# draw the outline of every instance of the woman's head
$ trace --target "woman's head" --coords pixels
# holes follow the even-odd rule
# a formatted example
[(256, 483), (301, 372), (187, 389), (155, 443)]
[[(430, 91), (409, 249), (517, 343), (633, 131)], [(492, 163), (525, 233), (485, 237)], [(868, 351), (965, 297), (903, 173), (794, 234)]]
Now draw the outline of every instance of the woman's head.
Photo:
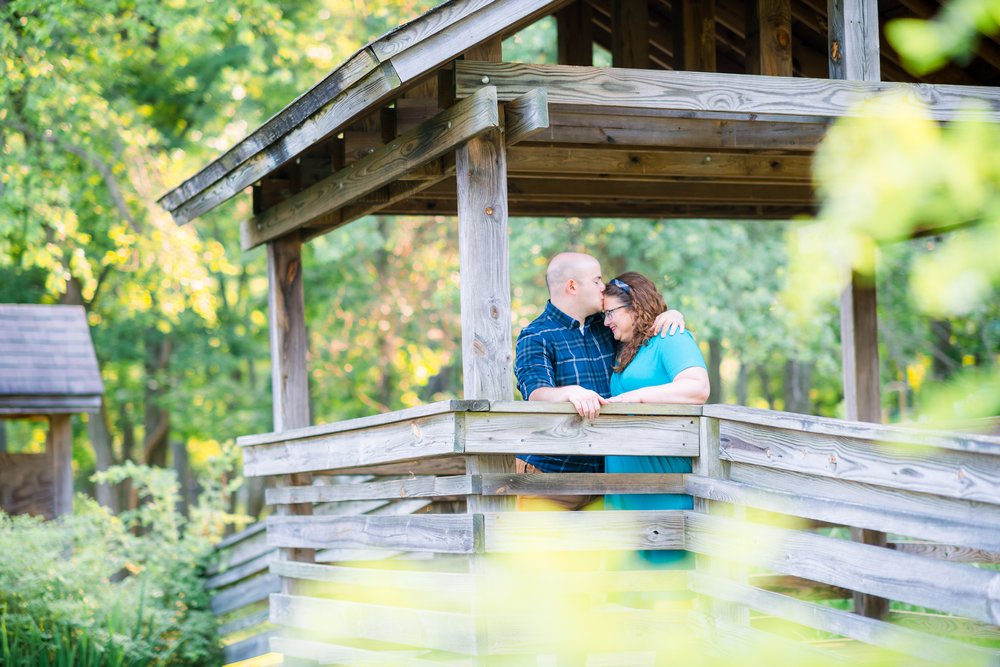
[(652, 281), (641, 274), (634, 272), (626, 272), (613, 279), (605, 286), (604, 297), (604, 311), (605, 323), (612, 332), (616, 340), (621, 343), (615, 371), (620, 371), (628, 365), (641, 347), (652, 335), (652, 329), (655, 318), (666, 309), (665, 302)]

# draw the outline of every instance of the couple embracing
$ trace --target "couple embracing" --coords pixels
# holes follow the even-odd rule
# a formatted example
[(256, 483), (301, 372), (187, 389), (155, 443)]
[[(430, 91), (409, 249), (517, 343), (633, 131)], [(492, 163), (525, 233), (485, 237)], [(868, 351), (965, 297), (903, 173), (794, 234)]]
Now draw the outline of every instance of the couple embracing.
[[(562, 253), (551, 259), (545, 275), (550, 298), (544, 311), (519, 334), (516, 347), (515, 372), (520, 393), (528, 401), (570, 401), (582, 418), (595, 418), (604, 403), (629, 402), (702, 404), (709, 395), (709, 382), (704, 359), (691, 334), (685, 331), (683, 318), (677, 310), (667, 310), (663, 298), (652, 281), (639, 273), (627, 272), (605, 283), (598, 260), (582, 253)], [(532, 455), (518, 458), (518, 472), (690, 473), (691, 461), (686, 457), (618, 456), (596, 457)], [(651, 495), (610, 495), (605, 498), (606, 507), (617, 509), (690, 509), (691, 497), (675, 494)], [(580, 509), (594, 498), (576, 496), (547, 499), (565, 509)]]

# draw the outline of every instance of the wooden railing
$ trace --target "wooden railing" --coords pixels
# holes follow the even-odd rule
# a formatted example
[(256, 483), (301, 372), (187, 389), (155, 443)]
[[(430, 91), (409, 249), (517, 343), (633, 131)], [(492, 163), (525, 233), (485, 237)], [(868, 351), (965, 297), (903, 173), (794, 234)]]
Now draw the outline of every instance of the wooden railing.
[[(728, 406), (608, 405), (596, 420), (580, 420), (567, 404), (450, 401), (379, 416), (240, 439), (248, 477), (313, 473), (313, 486), (278, 486), (267, 491), (267, 503), (313, 507), (267, 519), (267, 542), (272, 548), (316, 550), (314, 562), (274, 561), (269, 568), (283, 588), (270, 596), (269, 619), (283, 631), (270, 640), (273, 651), (324, 663), (475, 664), (484, 656), (546, 653), (597, 654), (622, 664), (652, 663), (678, 629), (724, 659), (760, 646), (823, 661), (880, 649), (934, 663), (1000, 664), (1000, 573), (990, 565), (1000, 562), (1000, 439), (950, 433), (935, 433)], [(681, 475), (562, 475), (465, 474), (465, 457), (516, 453), (662, 455), (693, 457), (693, 473)], [(682, 492), (695, 497), (695, 510), (464, 513), (465, 500), (474, 495), (572, 495)], [(641, 550), (685, 549), (698, 555), (694, 569), (666, 570), (615, 564), (618, 556)], [(865, 618), (846, 611), (853, 590), (897, 601), (887, 620)], [(849, 526), (890, 533), (890, 547), (871, 546), (843, 539)], [(575, 639), (563, 644), (550, 616), (566, 613), (576, 620)], [(800, 629), (805, 642), (788, 641), (787, 622)]]

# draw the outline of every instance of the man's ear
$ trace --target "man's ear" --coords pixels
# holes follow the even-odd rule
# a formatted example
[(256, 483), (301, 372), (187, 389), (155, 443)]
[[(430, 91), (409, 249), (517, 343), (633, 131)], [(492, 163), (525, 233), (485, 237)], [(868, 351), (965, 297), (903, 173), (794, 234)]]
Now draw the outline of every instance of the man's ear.
[(578, 286), (576, 280), (570, 277), (565, 284), (565, 291), (569, 294), (575, 294), (578, 290)]

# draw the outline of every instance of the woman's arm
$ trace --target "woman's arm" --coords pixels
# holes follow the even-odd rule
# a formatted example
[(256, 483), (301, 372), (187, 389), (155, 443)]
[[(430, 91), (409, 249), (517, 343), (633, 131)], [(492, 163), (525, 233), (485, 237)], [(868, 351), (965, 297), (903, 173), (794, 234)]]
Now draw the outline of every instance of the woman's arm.
[(703, 404), (708, 398), (710, 390), (709, 378), (705, 368), (697, 367), (690, 367), (677, 374), (672, 383), (645, 387), (620, 394), (609, 399), (608, 402), (692, 404)]

